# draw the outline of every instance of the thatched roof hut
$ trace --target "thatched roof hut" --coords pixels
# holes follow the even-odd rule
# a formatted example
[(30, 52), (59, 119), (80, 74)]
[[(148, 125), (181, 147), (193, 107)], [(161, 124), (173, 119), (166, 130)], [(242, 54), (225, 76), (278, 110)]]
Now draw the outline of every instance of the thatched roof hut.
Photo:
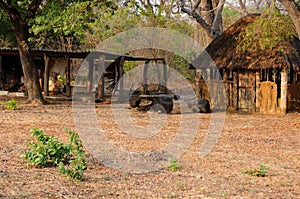
[(218, 37), (210, 43), (206, 50), (211, 57), (218, 68), (236, 69), (237, 68), (253, 69), (253, 70), (282, 67), (287, 68), (292, 66), (294, 70), (298, 71), (300, 66), (300, 42), (298, 38), (294, 37), (290, 39), (288, 47), (277, 46), (271, 50), (267, 49), (254, 52), (239, 52), (237, 49), (238, 44), (241, 42), (241, 38), (238, 37), (240, 33), (244, 33), (248, 25), (252, 23), (261, 16), (257, 14), (253, 14), (247, 16), (240, 19), (226, 30)]
[[(253, 51), (245, 51), (237, 50), (242, 38), (238, 35), (245, 33), (247, 27), (261, 17), (259, 14), (252, 14), (240, 19), (226, 30), (218, 37), (212, 41), (206, 49), (207, 53), (210, 55), (211, 59), (206, 58), (208, 54), (202, 53), (193, 64), (198, 70), (197, 74), (201, 76), (196, 77), (196, 89), (199, 89), (199, 83), (203, 76), (210, 76), (206, 73), (213, 73), (211, 66), (216, 66), (220, 71), (223, 77), (227, 94), (227, 106), (236, 109), (245, 109), (266, 112), (286, 112), (293, 100), (298, 101), (300, 106), (300, 99), (295, 99), (288, 93), (290, 85), (298, 83), (296, 90), (300, 87), (300, 42), (296, 35), (286, 41), (284, 45), (280, 44), (271, 49), (267, 48), (263, 50)], [(265, 92), (273, 93), (272, 96), (266, 96)], [(269, 99), (261, 99), (263, 98), (271, 98)], [(201, 82), (200, 87), (201, 90)]]

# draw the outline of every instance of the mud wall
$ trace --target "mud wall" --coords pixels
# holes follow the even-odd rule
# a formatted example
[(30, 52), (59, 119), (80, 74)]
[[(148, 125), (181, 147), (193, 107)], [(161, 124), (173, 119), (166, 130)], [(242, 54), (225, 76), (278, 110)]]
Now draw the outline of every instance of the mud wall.
[(300, 82), (299, 82), (295, 84), (293, 84), (288, 86), (288, 92), (287, 107), (289, 112), (291, 112), (300, 111)]

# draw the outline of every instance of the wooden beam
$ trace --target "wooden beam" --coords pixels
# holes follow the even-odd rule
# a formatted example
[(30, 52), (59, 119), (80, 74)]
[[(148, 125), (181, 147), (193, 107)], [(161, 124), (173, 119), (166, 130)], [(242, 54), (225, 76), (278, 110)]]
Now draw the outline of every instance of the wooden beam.
[(105, 96), (105, 83), (104, 79), (105, 71), (105, 55), (101, 55), (99, 58), (98, 65), (98, 73), (101, 75), (99, 80), (98, 83), (98, 91), (96, 95), (96, 100), (102, 100), (100, 101), (104, 100)]
[(203, 79), (202, 74), (203, 76), (203, 72), (202, 69), (200, 69), (196, 68), (195, 81), (195, 93), (196, 97), (200, 99), (201, 97), (202, 99), (201, 84), (201, 80)]
[(226, 98), (226, 107), (229, 108), (231, 104), (230, 103), (231, 99), (229, 98), (231, 97), (230, 92), (231, 92), (230, 89), (230, 83), (228, 82), (229, 78), (229, 70), (225, 69), (224, 70), (223, 79)]
[(258, 112), (260, 111), (260, 72), (257, 71), (255, 74), (255, 111)]
[(70, 62), (70, 58), (67, 56), (65, 56), (66, 61), (67, 59), (67, 63), (66, 78), (66, 93), (67, 97), (70, 97), (71, 95), (71, 86), (70, 84), (71, 80), (70, 82), (71, 78), (71, 71)]
[(50, 58), (45, 52), (44, 57), (45, 66), (44, 75), (44, 96), (49, 96), (49, 80), (50, 64), (49, 66), (50, 62)]
[(239, 69), (233, 71), (233, 78), (235, 87), (234, 90), (235, 90), (234, 93), (234, 107), (237, 111), (239, 108), (239, 74), (238, 70)]
[(148, 82), (148, 76), (147, 78), (148, 74), (148, 69), (150, 61), (148, 59), (145, 63), (144, 67), (143, 76), (143, 94), (147, 94), (148, 88), (148, 84), (147, 86)]
[(92, 87), (93, 83), (94, 71), (94, 59), (92, 58), (91, 57), (88, 61), (88, 65), (89, 69), (88, 74), (87, 89), (88, 94), (91, 94)]
[(123, 78), (122, 78), (124, 74), (124, 68), (125, 60), (125, 56), (121, 56), (119, 60), (117, 68), (118, 70), (118, 74), (119, 90), (119, 99), (123, 99), (124, 89), (124, 85)]
[(2, 62), (2, 57), (0, 54), (0, 88), (1, 90), (4, 86), (4, 81), (3, 83), (4, 77), (4, 73), (5, 75), (4, 68)]
[(163, 64), (163, 75), (164, 81), (163, 79), (164, 83), (164, 85), (167, 89), (167, 84), (168, 80), (167, 82), (168, 78), (167, 69), (168, 69), (166, 61), (164, 59)]

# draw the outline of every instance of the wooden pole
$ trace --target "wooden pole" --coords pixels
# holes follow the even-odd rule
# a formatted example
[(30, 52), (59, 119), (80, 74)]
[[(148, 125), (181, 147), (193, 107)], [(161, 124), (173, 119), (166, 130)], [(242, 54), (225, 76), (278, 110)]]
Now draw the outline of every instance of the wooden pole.
[(87, 89), (87, 91), (90, 95), (91, 93), (93, 83), (94, 71), (94, 60), (92, 57), (89, 61), (88, 59), (88, 65), (89, 69), (88, 74)]
[(44, 55), (45, 68), (44, 73), (44, 96), (49, 96), (49, 77), (50, 67), (49, 69), (50, 65), (49, 67), (50, 60), (49, 56), (47, 56), (46, 52)]
[(143, 76), (143, 94), (147, 94), (148, 88), (147, 82), (148, 82), (147, 76), (148, 74), (148, 69), (150, 61), (148, 59), (145, 63), (144, 67)]
[(258, 112), (260, 111), (260, 73), (258, 70), (255, 74), (255, 111)]
[(0, 88), (1, 90), (4, 86), (4, 76), (5, 78), (4, 74), (5, 74), (4, 68), (2, 62), (2, 56), (0, 56)]
[(105, 84), (104, 80), (105, 72), (105, 57), (106, 56), (102, 55), (99, 57), (98, 66), (98, 71), (101, 76), (100, 77), (98, 84), (98, 91), (96, 96), (96, 100), (104, 100), (105, 94)]
[(233, 71), (233, 77), (235, 86), (235, 90), (234, 93), (235, 91), (234, 95), (235, 93), (234, 100), (234, 107), (237, 111), (239, 108), (239, 75), (238, 70), (239, 69)]
[(124, 94), (124, 84), (122, 76), (123, 76), (124, 72), (125, 56), (124, 56), (120, 57), (120, 59), (118, 65), (118, 73), (119, 89), (119, 94), (120, 98), (118, 99), (122, 99), (122, 97)]
[(291, 74), (292, 84), (295, 84), (297, 81), (297, 72), (292, 69), (290, 70)]
[(71, 95), (71, 88), (70, 84), (71, 76), (70, 71), (71, 73), (70, 64), (70, 59), (67, 55), (65, 58), (67, 60), (67, 64), (66, 77), (66, 93), (67, 97), (70, 97)]
[(287, 69), (282, 69), (281, 74), (281, 94), (280, 109), (281, 113), (286, 114), (287, 112), (287, 88), (288, 78), (288, 74)]
[(196, 68), (195, 83), (195, 91), (196, 97), (200, 99), (201, 97), (202, 99), (201, 88), (201, 81), (203, 73), (202, 75), (202, 69), (200, 69)]
[(230, 99), (231, 101), (230, 96), (231, 98), (230, 93), (229, 80), (228, 82), (229, 78), (229, 71), (226, 69), (224, 69), (224, 73), (223, 80), (225, 88), (226, 100), (226, 104), (227, 108), (230, 107)]
[[(163, 75), (164, 81), (164, 85), (167, 89), (167, 81), (168, 77), (167, 72), (167, 65), (165, 60), (163, 60)], [(165, 92), (167, 92), (166, 90)]]

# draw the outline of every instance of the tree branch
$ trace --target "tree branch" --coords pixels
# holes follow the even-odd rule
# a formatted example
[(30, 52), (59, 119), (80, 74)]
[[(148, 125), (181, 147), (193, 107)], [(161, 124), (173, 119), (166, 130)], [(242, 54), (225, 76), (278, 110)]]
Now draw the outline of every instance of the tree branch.
[(33, 0), (29, 6), (28, 10), (30, 14), (28, 17), (30, 19), (34, 18), (37, 10), (42, 2), (42, 0), (34, 0), (34, 2)]
[(225, 0), (220, 0), (218, 6), (217, 4), (217, 9), (215, 13), (216, 13), (215, 16), (212, 26), (212, 34), (213, 38), (218, 35), (220, 35), (222, 31), (221, 27), (219, 27), (220, 23), (219, 23), (222, 18), (222, 13), (223, 7), (225, 3)]
[(241, 14), (245, 16), (248, 14), (244, 12), (245, 11), (234, 6), (228, 1), (224, 2), (226, 3), (226, 5), (235, 11), (236, 11)]
[(296, 29), (296, 31), (299, 39), (300, 37), (300, 10), (296, 3), (292, 0), (279, 0), (288, 12), (291, 18)]
[(195, 11), (199, 6), (201, 2), (201, 0), (199, 0), (195, 3), (194, 8)]
[(212, 31), (210, 27), (204, 20), (194, 9), (192, 10), (185, 8), (185, 4), (183, 0), (182, 0), (181, 11), (187, 14), (195, 19), (206, 32), (210, 35), (211, 35)]

